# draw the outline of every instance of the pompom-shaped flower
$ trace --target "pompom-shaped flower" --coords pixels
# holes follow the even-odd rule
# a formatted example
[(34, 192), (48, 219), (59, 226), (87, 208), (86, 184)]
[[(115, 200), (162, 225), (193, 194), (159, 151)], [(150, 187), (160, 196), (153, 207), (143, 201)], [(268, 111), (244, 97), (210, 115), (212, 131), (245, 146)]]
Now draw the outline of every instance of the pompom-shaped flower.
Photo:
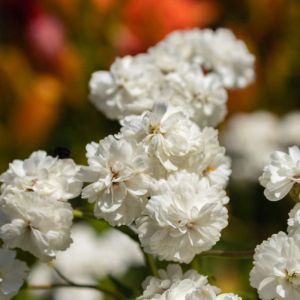
[(271, 154), (271, 163), (265, 167), (262, 175), (259, 179), (262, 186), (265, 187), (264, 193), (267, 199), (271, 201), (276, 201), (281, 199), (287, 195), (295, 184), (300, 184), (300, 151), (298, 147), (294, 146), (289, 148), (288, 153), (277, 151)]
[(214, 72), (220, 75), (225, 86), (229, 88), (243, 88), (253, 81), (254, 77), (254, 56), (250, 54), (244, 42), (236, 38), (231, 30), (221, 28), (211, 33), (207, 29), (205, 33), (206, 47), (210, 50), (204, 54), (208, 54), (205, 57), (205, 63), (208, 68), (212, 68)]
[(103, 218), (112, 225), (128, 225), (134, 221), (141, 213), (147, 199), (147, 195), (150, 181), (147, 175), (147, 157), (142, 148), (133, 143), (127, 141), (123, 139), (119, 140), (110, 135), (98, 143), (92, 143), (87, 145), (87, 156), (89, 166), (83, 167), (80, 173), (83, 181), (90, 183), (82, 190), (82, 197), (95, 204), (94, 214), (98, 218)]
[(27, 276), (28, 268), (25, 263), (21, 261), (16, 259), (16, 252), (8, 249), (2, 249), (1, 247), (0, 252), (0, 300), (6, 300), (10, 299), (16, 294), (23, 284), (24, 280)]
[(220, 78), (225, 86), (229, 88), (243, 88), (253, 81), (254, 77), (254, 56), (250, 54), (244, 42), (240, 40), (239, 41), (229, 29), (221, 28), (214, 31), (210, 29), (200, 30), (192, 30), (176, 31), (168, 35), (166, 39), (156, 45), (155, 47), (160, 48), (172, 55), (177, 55), (180, 59), (184, 59), (193, 63), (199, 64), (208, 71), (217, 74)]
[(93, 73), (90, 82), (90, 99), (96, 106), (100, 110), (110, 119), (119, 119), (127, 115), (134, 114), (140, 114), (146, 110), (151, 109), (153, 102), (152, 100), (147, 98), (152, 88), (160, 79), (160, 71), (149, 59), (146, 55), (139, 55), (135, 57), (127, 56), (117, 59), (112, 65), (109, 71), (100, 71)]
[(206, 277), (197, 273), (196, 271), (190, 270), (183, 274), (181, 267), (179, 265), (169, 264), (165, 272), (164, 270), (159, 270), (159, 278), (155, 277), (149, 277), (144, 281), (143, 286), (144, 290), (143, 295), (137, 298), (139, 300), (175, 300), (191, 300), (195, 299), (208, 300), (212, 300), (216, 299), (216, 294), (219, 290), (219, 289), (209, 284)]
[(206, 126), (211, 126), (215, 127), (223, 120), (227, 112), (226, 106), (227, 98), (227, 93), (218, 77), (212, 74), (204, 75), (199, 70), (196, 72), (188, 72), (184, 77), (184, 81), (185, 85), (184, 87), (188, 94), (187, 98), (183, 100), (182, 107), (186, 107), (190, 106), (192, 110), (191, 119), (195, 122), (201, 127)]
[(2, 199), (0, 206), (1, 218), (0, 237), (3, 241), (5, 246), (12, 248), (16, 247), (30, 252), (43, 261), (48, 261), (55, 257), (56, 251), (67, 249), (71, 242), (70, 233), (73, 217), (71, 205), (67, 202), (51, 201), (35, 193), (27, 192), (7, 193)]
[(254, 258), (254, 266), (250, 274), (250, 282), (252, 287), (257, 288), (259, 296), (262, 300), (293, 300), (300, 299), (300, 242), (293, 237), (289, 236), (282, 232), (277, 233), (256, 247)]
[(171, 107), (161, 102), (157, 102), (154, 106), (152, 112), (146, 112), (140, 116), (130, 116), (121, 121), (122, 126), (121, 131), (121, 135), (126, 139), (132, 140), (142, 145), (149, 157), (153, 157), (159, 160), (164, 169), (168, 171), (173, 171), (177, 170), (176, 161), (178, 158), (182, 157), (197, 148), (199, 142), (200, 130), (196, 124), (189, 120), (187, 116), (178, 108)]
[(188, 263), (198, 254), (211, 248), (220, 239), (220, 231), (227, 226), (227, 210), (223, 204), (229, 202), (224, 190), (215, 185), (211, 186), (208, 180), (204, 178), (200, 179), (197, 175), (182, 171), (170, 175), (167, 181), (161, 181), (161, 192), (154, 196), (152, 196), (147, 204), (142, 216), (136, 221), (139, 237), (146, 252), (157, 255), (161, 259)]
[(74, 198), (80, 194), (82, 185), (82, 182), (78, 180), (77, 175), (79, 168), (72, 159), (60, 159), (57, 157), (48, 156), (45, 151), (37, 151), (32, 153), (28, 159), (23, 160), (15, 160), (10, 164), (9, 169), (0, 175), (0, 182), (2, 182), (1, 190), (3, 193), (13, 191), (19, 192), (28, 191), (37, 193), (48, 198), (52, 198), (54, 200), (61, 200), (65, 201)]

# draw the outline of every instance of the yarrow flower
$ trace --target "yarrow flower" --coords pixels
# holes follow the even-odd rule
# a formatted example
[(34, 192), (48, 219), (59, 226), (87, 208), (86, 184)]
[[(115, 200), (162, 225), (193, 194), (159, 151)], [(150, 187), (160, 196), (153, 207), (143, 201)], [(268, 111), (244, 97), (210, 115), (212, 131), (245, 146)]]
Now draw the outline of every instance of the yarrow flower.
[(29, 270), (26, 264), (20, 260), (16, 259), (16, 252), (8, 249), (0, 248), (0, 300), (8, 300), (12, 298), (16, 294), (23, 284), (25, 279), (27, 276)]
[(298, 239), (293, 236), (289, 236), (282, 232), (277, 233), (279, 234), (275, 234), (261, 244), (256, 247), (254, 258), (254, 266), (250, 274), (250, 282), (252, 287), (257, 288), (259, 296), (262, 300), (293, 300), (300, 299), (300, 244)]
[(294, 185), (298, 185), (300, 182), (300, 151), (297, 146), (293, 146), (288, 149), (288, 153), (277, 151), (271, 154), (271, 163), (265, 167), (262, 175), (259, 179), (262, 186), (265, 187), (264, 193), (268, 200), (273, 201), (277, 201), (283, 198), (290, 192)]
[(176, 165), (177, 160), (183, 157), (198, 147), (200, 135), (200, 130), (196, 124), (189, 120), (185, 114), (178, 109), (161, 102), (156, 102), (152, 112), (146, 112), (140, 116), (130, 116), (121, 121), (122, 126), (121, 131), (121, 135), (124, 139), (133, 141), (142, 145), (149, 158), (150, 157), (155, 158), (166, 171), (175, 171), (179, 168)]
[(161, 259), (188, 263), (193, 259), (195, 255), (210, 249), (220, 239), (220, 231), (227, 226), (227, 220), (228, 216), (226, 207), (223, 206), (229, 201), (224, 190), (216, 185), (210, 185), (208, 180), (204, 178), (200, 179), (198, 175), (181, 171), (173, 174), (165, 181), (161, 180), (161, 190), (155, 195), (151, 197), (147, 204), (142, 216), (136, 220), (139, 238), (143, 247), (146, 252), (157, 255)]
[(93, 142), (87, 145), (87, 156), (89, 166), (83, 166), (80, 173), (82, 180), (89, 183), (82, 191), (82, 197), (95, 205), (94, 213), (97, 218), (103, 218), (112, 225), (129, 225), (140, 215), (147, 199), (148, 190), (150, 185), (150, 178), (147, 174), (148, 165), (146, 156), (143, 149), (133, 142), (130, 142), (124, 139), (117, 139), (113, 136), (109, 136), (98, 143)]
[(224, 29), (219, 29), (215, 31), (209, 29), (201, 30), (194, 30), (178, 31), (170, 34), (166, 39), (149, 49), (147, 53), (119, 58), (113, 63), (109, 71), (100, 71), (93, 73), (90, 82), (90, 99), (108, 118), (120, 120), (129, 115), (138, 115), (151, 108), (157, 99), (162, 100), (185, 111), (191, 119), (201, 126), (217, 126), (224, 118), (226, 111), (227, 92), (224, 88), (242, 88), (249, 84), (254, 78), (254, 57), (248, 51), (244, 43), (236, 38), (230, 30)]
[(190, 270), (183, 274), (181, 267), (178, 265), (172, 264), (167, 267), (166, 271), (164, 270), (159, 270), (159, 278), (155, 277), (147, 277), (143, 284), (144, 291), (142, 295), (136, 299), (141, 300), (170, 300), (174, 299), (183, 300), (191, 300), (195, 299), (212, 300), (216, 299), (216, 294), (220, 290), (214, 286), (213, 286), (208, 283), (207, 277), (199, 274), (195, 270)]
[(1, 199), (0, 206), (1, 219), (0, 226), (0, 237), (3, 241), (5, 246), (11, 248), (19, 248), (28, 251), (43, 261), (48, 261), (54, 258), (57, 251), (67, 249), (72, 241), (70, 235), (73, 216), (72, 209), (69, 203), (65, 202), (53, 201), (38, 194), (30, 192), (19, 192), (15, 193), (8, 193)]
[(76, 197), (81, 193), (82, 182), (78, 180), (77, 175), (79, 168), (72, 159), (60, 159), (57, 157), (48, 156), (45, 151), (37, 151), (32, 153), (28, 159), (23, 160), (15, 160), (10, 164), (9, 169), (0, 175), (0, 182), (2, 182), (1, 189), (2, 193), (13, 192), (33, 192), (54, 200), (65, 201)]
[(103, 111), (108, 118), (115, 119), (120, 119), (126, 115), (135, 114), (140, 114), (146, 110), (151, 109), (154, 101), (148, 98), (150, 91), (156, 83), (160, 81), (160, 71), (149, 60), (145, 55), (139, 55), (134, 57), (130, 56), (126, 56), (122, 58), (118, 58), (112, 65), (109, 71), (99, 71), (93, 73), (90, 83), (90, 98), (99, 110)]
[(172, 55), (176, 55), (182, 59), (190, 61), (192, 63), (196, 63), (201, 65), (209, 71), (213, 72), (219, 75), (226, 87), (231, 88), (235, 87), (242, 88), (248, 85), (254, 78), (254, 72), (253, 68), (254, 62), (254, 56), (249, 53), (245, 44), (240, 40), (238, 40), (230, 30), (224, 28), (220, 28), (215, 31), (208, 29), (201, 30), (197, 29), (191, 30), (176, 31), (167, 36), (164, 40), (154, 47), (163, 49)]

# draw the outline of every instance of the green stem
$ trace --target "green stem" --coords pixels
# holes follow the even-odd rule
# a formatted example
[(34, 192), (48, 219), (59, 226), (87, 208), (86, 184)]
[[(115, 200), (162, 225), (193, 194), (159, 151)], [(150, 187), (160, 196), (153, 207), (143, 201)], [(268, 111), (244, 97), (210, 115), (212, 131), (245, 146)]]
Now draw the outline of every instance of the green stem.
[(54, 283), (56, 284), (46, 285), (29, 285), (28, 284), (27, 289), (38, 290), (43, 290), (57, 288), (80, 288), (93, 289), (105, 294), (111, 297), (116, 300), (126, 300), (126, 298), (124, 296), (117, 292), (114, 292), (105, 288), (100, 287), (95, 285), (83, 284), (71, 283), (73, 284), (65, 283)]
[[(62, 275), (61, 271), (54, 267), (53, 268), (58, 275), (62, 280), (66, 282), (67, 283), (59, 283), (50, 285), (49, 284), (48, 289), (54, 288), (67, 287), (87, 288), (96, 290), (110, 296), (115, 299), (118, 300), (124, 300), (126, 299), (123, 295), (118, 292), (112, 291), (110, 290), (96, 285), (84, 284), (75, 283), (75, 282), (69, 279), (63, 274)], [(45, 285), (43, 286), (32, 286), (29, 288), (40, 289), (43, 287), (42, 289), (48, 288)]]
[(146, 263), (150, 270), (153, 276), (158, 277), (159, 277), (158, 271), (156, 266), (155, 261), (152, 255), (145, 253), (144, 254), (144, 255)]
[(252, 250), (240, 251), (236, 251), (218, 250), (210, 250), (199, 254), (202, 256), (208, 256), (227, 257), (234, 258), (245, 259), (252, 258), (254, 254), (254, 251)]
[(136, 233), (131, 229), (127, 226), (123, 225), (124, 226), (120, 226), (114, 227), (114, 228), (120, 231), (128, 236), (135, 241), (139, 243), (139, 239)]

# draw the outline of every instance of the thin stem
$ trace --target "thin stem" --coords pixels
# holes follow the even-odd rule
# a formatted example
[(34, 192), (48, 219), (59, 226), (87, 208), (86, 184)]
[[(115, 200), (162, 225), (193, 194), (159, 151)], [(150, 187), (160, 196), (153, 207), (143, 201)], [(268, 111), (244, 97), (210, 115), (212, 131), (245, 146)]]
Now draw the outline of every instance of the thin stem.
[(101, 288), (101, 287), (95, 285), (83, 284), (79, 284), (75, 283), (71, 284), (65, 283), (54, 283), (56, 284), (46, 285), (28, 285), (27, 288), (30, 289), (37, 290), (41, 290), (57, 288), (82, 288), (93, 289), (103, 293), (117, 300), (126, 300), (126, 298), (122, 295), (116, 292), (111, 291), (105, 288)]
[(152, 275), (156, 277), (159, 277), (158, 271), (156, 266), (154, 258), (150, 254), (144, 253), (145, 260), (147, 265), (151, 271)]
[(68, 287), (86, 288), (93, 289), (97, 290), (112, 297), (117, 300), (122, 300), (126, 298), (121, 294), (119, 292), (115, 292), (102, 287), (96, 286), (98, 285), (82, 284), (76, 283), (65, 276), (61, 271), (54, 267), (53, 268), (58, 275), (62, 280), (66, 282), (66, 284), (62, 283), (52, 284), (49, 288)]
[(122, 225), (123, 226), (118, 226), (114, 228), (125, 234), (135, 241), (139, 243), (139, 239), (136, 233), (130, 228), (128, 226)]
[(235, 251), (219, 250), (210, 250), (199, 254), (202, 256), (211, 256), (226, 257), (242, 259), (245, 259), (252, 258), (254, 254), (254, 251), (252, 250)]

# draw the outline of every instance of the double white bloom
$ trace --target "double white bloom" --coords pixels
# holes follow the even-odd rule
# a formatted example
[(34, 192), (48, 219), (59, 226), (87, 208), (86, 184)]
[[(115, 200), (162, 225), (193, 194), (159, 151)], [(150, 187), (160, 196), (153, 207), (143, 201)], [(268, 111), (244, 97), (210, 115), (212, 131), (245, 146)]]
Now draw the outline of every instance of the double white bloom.
[(8, 193), (0, 202), (1, 223), (0, 232), (0, 236), (3, 241), (5, 246), (12, 248), (19, 248), (28, 251), (43, 261), (48, 261), (55, 257), (56, 251), (65, 250), (71, 243), (70, 231), (72, 224), (73, 215), (71, 205), (66, 202), (62, 202), (54, 201), (50, 198), (46, 198), (34, 193), (28, 192), (18, 193)]
[(109, 136), (98, 143), (92, 143), (87, 146), (87, 155), (89, 166), (82, 167), (81, 174), (82, 180), (89, 183), (82, 191), (82, 197), (95, 204), (94, 212), (96, 217), (103, 218), (112, 225), (129, 225), (140, 215), (145, 204), (150, 183), (147, 174), (147, 157), (143, 149), (135, 143), (123, 139), (119, 140), (112, 136)]
[(261, 299), (266, 300), (283, 300), (281, 299), (290, 300), (295, 300), (300, 299), (300, 240), (294, 236), (287, 236), (284, 232), (280, 232), (274, 235), (260, 245), (256, 247), (254, 258), (254, 267), (250, 274), (250, 281), (252, 286), (258, 289), (258, 292)]
[(254, 78), (254, 69), (253, 71), (254, 57), (248, 51), (246, 45), (240, 39), (239, 41), (229, 29), (221, 28), (215, 31), (210, 29), (198, 30), (200, 29), (173, 32), (169, 35), (155, 47), (163, 49), (171, 55), (176, 55), (182, 59), (192, 63), (199, 64), (207, 70), (218, 75), (221, 79), (226, 87), (231, 88), (242, 88), (249, 84)]
[(271, 156), (271, 163), (264, 168), (263, 175), (259, 178), (261, 185), (265, 187), (264, 193), (267, 198), (272, 201), (276, 201), (281, 199), (287, 195), (290, 192), (294, 185), (298, 185), (300, 182), (300, 151), (297, 146), (289, 147), (288, 154), (280, 151), (275, 151)]
[(151, 197), (147, 204), (142, 216), (136, 222), (140, 240), (146, 252), (157, 255), (160, 259), (169, 260), (187, 263), (191, 262), (195, 255), (211, 248), (220, 239), (220, 231), (227, 226), (227, 221), (228, 217), (227, 210), (224, 205), (229, 201), (224, 190), (217, 186), (209, 184), (208, 180), (204, 178), (200, 179), (197, 175), (182, 171), (169, 176), (168, 181), (161, 181), (160, 192), (156, 195)]
[(172, 264), (167, 266), (167, 270), (159, 270), (159, 278), (155, 277), (149, 277), (144, 281), (143, 286), (144, 290), (143, 295), (136, 299), (141, 300), (192, 300), (196, 299), (207, 300), (241, 300), (241, 298), (233, 294), (221, 294), (217, 295), (220, 291), (218, 287), (213, 286), (208, 283), (207, 277), (200, 274), (193, 270), (190, 270), (184, 273), (179, 265)]
[(166, 171), (175, 171), (179, 168), (177, 165), (180, 159), (186, 156), (191, 152), (197, 149), (200, 143), (200, 136), (201, 132), (199, 128), (196, 124), (189, 120), (185, 114), (177, 108), (168, 106), (164, 103), (159, 102), (154, 105), (152, 112), (146, 112), (140, 116), (130, 116), (121, 121), (122, 126), (121, 131), (121, 135), (124, 139), (136, 142), (142, 145), (148, 157), (156, 159), (165, 170)]
[(76, 197), (81, 193), (82, 182), (78, 180), (77, 175), (79, 168), (72, 159), (60, 159), (56, 157), (48, 156), (45, 151), (36, 151), (31, 154), (30, 157), (24, 160), (15, 160), (9, 165), (9, 169), (0, 175), (1, 189), (2, 193), (13, 192), (33, 192), (54, 200), (65, 201)]

